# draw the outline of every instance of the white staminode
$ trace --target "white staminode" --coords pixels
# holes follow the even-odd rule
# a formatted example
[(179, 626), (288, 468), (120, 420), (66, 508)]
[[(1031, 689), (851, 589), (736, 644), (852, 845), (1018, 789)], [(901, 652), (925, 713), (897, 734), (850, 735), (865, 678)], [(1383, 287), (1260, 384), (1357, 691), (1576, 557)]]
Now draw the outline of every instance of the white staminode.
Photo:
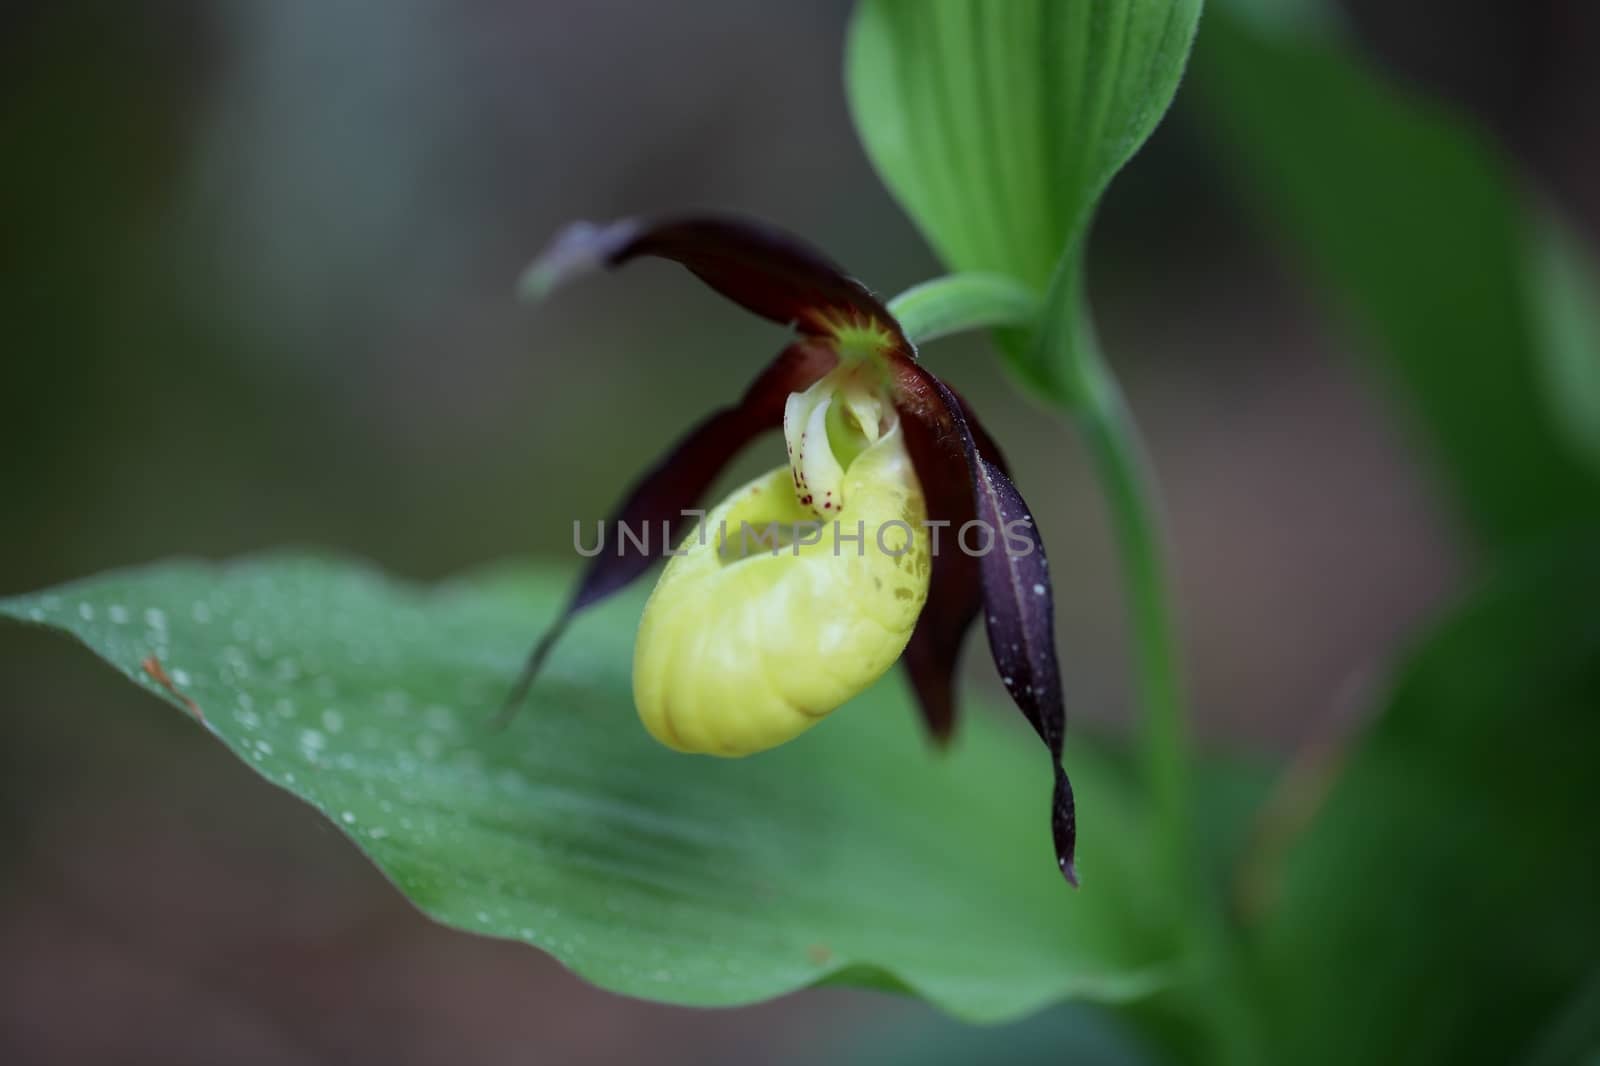
[(842, 486), (851, 460), (886, 433), (886, 406), (868, 374), (860, 366), (842, 365), (804, 391), (789, 395), (784, 414), (784, 430), (796, 495), (800, 502), (821, 517), (835, 516), (844, 505)]

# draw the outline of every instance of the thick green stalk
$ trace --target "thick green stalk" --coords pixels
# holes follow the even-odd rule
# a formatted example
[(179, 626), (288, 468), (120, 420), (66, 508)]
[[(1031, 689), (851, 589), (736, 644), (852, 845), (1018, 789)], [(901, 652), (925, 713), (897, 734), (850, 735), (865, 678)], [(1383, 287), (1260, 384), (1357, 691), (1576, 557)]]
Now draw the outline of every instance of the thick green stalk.
[(1027, 382), (1049, 405), (1075, 418), (1082, 429), (1114, 528), (1127, 597), (1131, 641), (1141, 709), (1141, 757), (1154, 812), (1164, 885), (1180, 900), (1193, 893), (1198, 874), (1193, 851), (1188, 756), (1188, 722), (1178, 637), (1154, 477), (1148, 466), (1137, 429), (1116, 380), (1103, 357), (1088, 306), (1082, 258), (1084, 241), (1078, 240), (1062, 261), (1045, 302), (1033, 345), (1015, 354)]
[(1051, 400), (1079, 421), (1109, 512), (1119, 550), (1128, 605), (1130, 633), (1141, 708), (1141, 751), (1144, 773), (1155, 813), (1164, 888), (1170, 895), (1170, 915), (1193, 971), (1193, 990), (1200, 1013), (1194, 1020), (1213, 1035), (1212, 1054), (1223, 1061), (1245, 1064), (1261, 1061), (1255, 1022), (1231, 990), (1238, 961), (1226, 927), (1222, 902), (1204, 878), (1195, 845), (1190, 766), (1190, 729), (1180, 643), (1156, 480), (1147, 460), (1139, 431), (1119, 385), (1101, 353), (1083, 290), (1081, 268), (1065, 279), (1070, 295), (1048, 307), (1041, 338), (1048, 365), (1055, 370)]
[(1190, 887), (1195, 867), (1191, 849), (1188, 758), (1189, 732), (1178, 635), (1171, 594), (1171, 582), (1155, 487), (1138, 432), (1118, 384), (1096, 351), (1083, 355), (1079, 373), (1082, 387), (1072, 412), (1079, 421), (1110, 515), (1119, 551), (1128, 604), (1129, 623), (1142, 719), (1141, 753), (1173, 889), (1179, 893)]
[(1190, 1017), (1213, 1035), (1215, 1056), (1226, 1062), (1251, 1063), (1260, 1059), (1254, 1022), (1231, 991), (1231, 976), (1238, 964), (1223, 917), (1222, 902), (1205, 880), (1195, 847), (1188, 712), (1179, 635), (1157, 489), (1134, 419), (1100, 348), (1087, 302), (1080, 240), (1076, 253), (1065, 257), (1040, 319), (1037, 342), (1023, 366), (1048, 404), (1076, 418), (1085, 439), (1115, 533), (1127, 597), (1131, 642), (1141, 710), (1141, 759), (1154, 814), (1161, 877), (1175, 933), (1193, 969), (1192, 989), (1199, 1013)]
[[(995, 275), (962, 274), (936, 279), (907, 291), (888, 305), (915, 344), (970, 329), (1013, 329), (1000, 337), (1009, 362), (1024, 384), (1051, 408), (1075, 418), (1082, 431), (1113, 523), (1127, 594), (1131, 640), (1141, 710), (1141, 758), (1155, 819), (1161, 880), (1172, 934), (1194, 970), (1188, 990), (1195, 1008), (1178, 1008), (1178, 1015), (1213, 1034), (1215, 1057), (1238, 1064), (1259, 1061), (1254, 1025), (1230, 991), (1230, 975), (1237, 964), (1222, 921), (1220, 903), (1205, 882), (1194, 846), (1189, 759), (1189, 727), (1178, 633), (1154, 476), (1148, 465), (1134, 420), (1097, 343), (1082, 288), (1081, 260), (1069, 256), (1046, 301), (1015, 281)], [(1204, 1058), (1203, 1044), (1187, 1048), (1192, 1058)]]

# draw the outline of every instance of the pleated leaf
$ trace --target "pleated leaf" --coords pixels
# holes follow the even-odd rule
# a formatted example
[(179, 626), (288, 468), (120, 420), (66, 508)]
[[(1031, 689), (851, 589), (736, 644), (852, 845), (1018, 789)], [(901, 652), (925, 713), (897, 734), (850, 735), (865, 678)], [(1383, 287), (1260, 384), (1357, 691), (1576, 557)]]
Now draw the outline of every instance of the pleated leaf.
[[(1141, 146), (1169, 106), (1186, 62), (1202, 4), (1195, 0), (865, 0), (851, 27), (846, 60), (848, 94), (857, 129), (878, 172), (950, 269), (1008, 275), (1043, 294), (1058, 274), (1073, 274), (1094, 207), (1113, 176)], [(1027, 383), (1061, 396), (1060, 352), (1050, 354), (1014, 332), (1002, 335), (1003, 347)], [(1077, 282), (1057, 279), (1061, 292), (1070, 292)]]

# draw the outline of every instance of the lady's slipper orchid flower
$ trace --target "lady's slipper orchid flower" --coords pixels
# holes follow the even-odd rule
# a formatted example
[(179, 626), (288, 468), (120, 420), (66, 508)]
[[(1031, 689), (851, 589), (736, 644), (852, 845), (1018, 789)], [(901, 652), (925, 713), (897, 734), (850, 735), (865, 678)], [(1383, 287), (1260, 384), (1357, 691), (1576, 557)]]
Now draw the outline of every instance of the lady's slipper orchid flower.
[[(562, 615), (535, 648), (507, 708), (520, 703), (546, 654), (574, 615), (637, 579), (660, 556), (672, 556), (644, 612), (635, 647), (634, 696), (643, 725), (663, 744), (682, 751), (737, 757), (792, 739), (857, 694), (903, 657), (928, 728), (937, 742), (949, 739), (955, 720), (953, 676), (962, 640), (981, 608), (993, 657), (1007, 691), (1049, 749), (1054, 777), (1052, 827), (1059, 868), (1074, 885), (1075, 802), (1061, 760), (1065, 713), (1053, 637), (1053, 604), (1046, 555), (1027, 506), (1007, 475), (1000, 451), (956, 394), (917, 362), (914, 346), (881, 301), (816, 250), (769, 226), (720, 216), (570, 225), (532, 266), (524, 284), (537, 296), (580, 273), (650, 255), (678, 262), (730, 300), (797, 333), (736, 403), (715, 412), (675, 445), (629, 492), (606, 525), (616, 543), (593, 557)], [(678, 540), (711, 483), (739, 450), (765, 432), (783, 429), (789, 462), (734, 491)], [(621, 536), (623, 529), (667, 534), (653, 539)]]

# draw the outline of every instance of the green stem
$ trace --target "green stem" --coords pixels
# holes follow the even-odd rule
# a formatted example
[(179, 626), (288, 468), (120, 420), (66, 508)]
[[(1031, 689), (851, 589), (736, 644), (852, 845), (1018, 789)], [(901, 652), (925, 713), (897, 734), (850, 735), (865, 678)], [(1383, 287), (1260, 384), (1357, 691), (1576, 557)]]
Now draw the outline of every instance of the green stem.
[(1080, 422), (1110, 515), (1120, 552), (1142, 718), (1142, 757), (1173, 891), (1185, 892), (1195, 876), (1190, 840), (1187, 708), (1180, 664), (1180, 650), (1170, 592), (1171, 585), (1154, 484), (1137, 429), (1117, 383), (1096, 350), (1080, 355), (1078, 403), (1074, 411)]
[[(1176, 901), (1192, 900), (1198, 874), (1192, 846), (1187, 713), (1165, 546), (1156, 505), (1157, 495), (1136, 427), (1117, 382), (1102, 355), (1087, 298), (1081, 239), (1063, 257), (1045, 302), (1034, 343), (1014, 353), (1013, 364), (1049, 404), (1076, 418), (1082, 428), (1115, 532), (1125, 584), (1135, 670), (1141, 707), (1141, 752), (1147, 788), (1155, 814), (1156, 844), (1164, 865), (1163, 882)], [(1176, 918), (1188, 915), (1182, 905), (1172, 909)]]
[(910, 338), (918, 344), (962, 330), (1022, 327), (1034, 334), (1034, 345), (1023, 335), (999, 338), (1021, 380), (1049, 406), (1075, 418), (1081, 427), (1112, 521), (1126, 587), (1133, 654), (1141, 709), (1141, 757), (1155, 819), (1156, 845), (1170, 931), (1194, 969), (1192, 988), (1202, 1006), (1195, 1023), (1214, 1025), (1220, 1060), (1243, 1063), (1260, 1061), (1253, 1023), (1230, 990), (1236, 962), (1218, 904), (1206, 887), (1194, 843), (1189, 759), (1189, 729), (1179, 641), (1156, 488), (1135, 423), (1119, 387), (1100, 351), (1083, 294), (1081, 260), (1070, 257), (1045, 302), (1019, 283), (997, 275), (963, 274), (936, 279), (907, 291), (888, 304)]
[(1244, 1064), (1260, 1061), (1254, 1023), (1230, 988), (1238, 965), (1219, 904), (1204, 883), (1194, 844), (1189, 760), (1189, 728), (1180, 649), (1154, 475), (1147, 462), (1138, 431), (1119, 386), (1094, 345), (1079, 353), (1077, 413), (1094, 464), (1120, 549), (1141, 705), (1143, 768), (1156, 813), (1166, 891), (1172, 893), (1170, 915), (1179, 923), (1176, 933), (1193, 968), (1194, 987), (1215, 1040), (1213, 1050), (1221, 1061)]
[(1199, 1012), (1192, 1020), (1210, 1030), (1217, 1059), (1243, 1064), (1261, 1061), (1255, 1023), (1232, 990), (1239, 961), (1230, 942), (1221, 905), (1206, 882), (1195, 846), (1189, 755), (1189, 723), (1179, 638), (1155, 478), (1146, 459), (1139, 432), (1120, 389), (1101, 352), (1084, 291), (1081, 246), (1054, 280), (1035, 346), (1018, 367), (1050, 404), (1078, 419), (1116, 535), (1125, 585), (1141, 715), (1141, 758), (1154, 814), (1161, 879), (1176, 939), (1191, 965)]

